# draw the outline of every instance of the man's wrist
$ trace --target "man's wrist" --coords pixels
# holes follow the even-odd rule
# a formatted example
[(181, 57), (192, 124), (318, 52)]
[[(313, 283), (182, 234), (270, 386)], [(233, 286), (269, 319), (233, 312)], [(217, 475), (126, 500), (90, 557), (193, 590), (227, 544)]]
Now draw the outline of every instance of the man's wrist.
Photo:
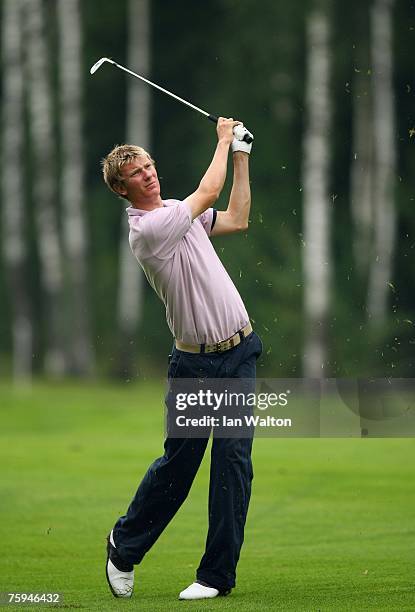
[(241, 151), (237, 151), (233, 152), (233, 157), (234, 163), (245, 163), (249, 162), (249, 157), (250, 157), (249, 153)]
[(225, 146), (228, 148), (230, 147), (231, 143), (230, 141), (227, 141), (227, 139), (222, 139), (218, 140), (218, 145)]

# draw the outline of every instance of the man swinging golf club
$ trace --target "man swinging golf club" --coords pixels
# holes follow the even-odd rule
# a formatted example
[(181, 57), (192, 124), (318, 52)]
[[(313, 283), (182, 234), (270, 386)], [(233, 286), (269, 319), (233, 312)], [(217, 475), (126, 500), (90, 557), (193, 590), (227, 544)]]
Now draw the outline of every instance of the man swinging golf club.
[[(211, 378), (254, 379), (257, 359), (262, 351), (261, 341), (252, 329), (242, 299), (214, 250), (209, 237), (247, 230), (250, 207), (249, 162), (252, 136), (239, 122), (219, 117), (216, 128), (218, 140), (212, 160), (197, 189), (183, 201), (161, 198), (159, 181), (153, 159), (145, 150), (134, 145), (121, 145), (114, 148), (103, 161), (104, 180), (111, 190), (128, 201), (129, 239), (131, 248), (151, 285), (165, 304), (167, 321), (175, 341), (168, 372), (169, 381), (180, 378)], [(108, 537), (106, 573), (111, 591), (115, 597), (131, 597), (134, 584), (134, 565), (139, 564), (178, 510), (188, 494), (208, 443), (208, 438), (178, 438), (167, 435), (164, 445), (164, 454), (149, 467), (125, 515), (118, 519)], [(209, 526), (205, 551), (196, 573), (196, 581), (180, 593), (179, 599), (204, 599), (228, 594), (235, 585), (236, 570), (244, 535), (244, 529), (251, 491), (252, 469), (251, 457), (252, 438), (212, 438), (209, 498)], [(226, 211), (217, 211), (211, 207), (218, 198), (225, 182), (229, 147), (233, 153), (233, 186)]]

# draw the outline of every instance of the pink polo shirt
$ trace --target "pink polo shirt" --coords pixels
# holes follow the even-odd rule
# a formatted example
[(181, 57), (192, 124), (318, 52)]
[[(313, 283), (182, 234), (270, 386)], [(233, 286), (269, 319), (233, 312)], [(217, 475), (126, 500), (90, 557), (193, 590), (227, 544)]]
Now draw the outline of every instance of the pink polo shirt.
[(249, 319), (242, 300), (235, 286), (216, 253), (209, 238), (213, 217), (213, 208), (209, 209), (192, 221), (190, 209), (185, 201), (171, 199), (162, 201), (164, 206), (147, 212), (130, 206), (126, 209), (130, 227), (129, 240), (132, 251), (142, 268), (149, 282), (165, 305), (167, 322), (174, 337), (183, 342), (190, 344), (212, 343), (229, 338), (248, 323)]

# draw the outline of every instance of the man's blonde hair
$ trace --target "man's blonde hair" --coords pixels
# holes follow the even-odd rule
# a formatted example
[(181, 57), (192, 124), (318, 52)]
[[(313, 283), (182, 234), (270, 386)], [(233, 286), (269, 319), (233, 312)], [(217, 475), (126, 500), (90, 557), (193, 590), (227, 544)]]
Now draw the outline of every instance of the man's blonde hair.
[(116, 145), (108, 155), (101, 161), (104, 180), (109, 189), (118, 195), (123, 197), (116, 189), (117, 186), (121, 186), (123, 179), (121, 172), (123, 166), (141, 156), (146, 156), (153, 164), (155, 162), (147, 151), (141, 147), (129, 144), (123, 144), (121, 145)]

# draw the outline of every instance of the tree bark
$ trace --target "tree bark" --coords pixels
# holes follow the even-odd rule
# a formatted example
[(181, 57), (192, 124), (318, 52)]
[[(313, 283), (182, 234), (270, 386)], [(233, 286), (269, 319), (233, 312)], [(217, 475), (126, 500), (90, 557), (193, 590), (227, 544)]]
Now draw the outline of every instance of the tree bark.
[(32, 374), (33, 332), (32, 316), (27, 284), (27, 275), (25, 266), (27, 257), (27, 242), (25, 236), (24, 192), (23, 185), (24, 164), (23, 133), (23, 68), (22, 61), (21, 14), (21, 0), (4, 0), (2, 22), (3, 95), (2, 100), (2, 205), (3, 209), (2, 222), (3, 235), (2, 240), (6, 274), (11, 304), (12, 360), (12, 375), (16, 383), (30, 382)]
[[(139, 349), (136, 345), (137, 333), (141, 318), (144, 286), (143, 273), (131, 251), (128, 240), (128, 223), (123, 209), (122, 215), (120, 246), (120, 264), (118, 298), (119, 355), (117, 373), (123, 378), (137, 376), (138, 372), (137, 364)], [(129, 0), (128, 6), (129, 24), (128, 51), (128, 65), (139, 74), (148, 75), (150, 70), (150, 45), (149, 4), (148, 0)], [(148, 150), (150, 138), (150, 89), (135, 79), (129, 79), (127, 95), (127, 141), (137, 144)]]
[(373, 197), (373, 118), (372, 114), (373, 100), (371, 82), (369, 38), (369, 20), (368, 9), (360, 7), (358, 13), (355, 26), (358, 32), (358, 40), (355, 58), (355, 68), (353, 88), (353, 108), (352, 112), (353, 130), (353, 138), (351, 168), (351, 208), (353, 220), (353, 251), (357, 269), (361, 277), (366, 280), (369, 267), (373, 235), (374, 206)]
[(67, 361), (64, 341), (63, 294), (63, 264), (58, 229), (58, 219), (56, 206), (57, 196), (56, 181), (57, 169), (56, 165), (57, 153), (53, 131), (53, 115), (52, 92), (49, 77), (51, 71), (49, 63), (50, 52), (47, 47), (45, 25), (44, 9), (41, 0), (24, 0), (25, 29), (26, 39), (26, 62), (27, 68), (26, 79), (29, 97), (29, 119), (34, 161), (33, 196), (40, 262), (40, 273), (45, 305), (46, 344), (44, 361), (45, 373), (54, 376), (60, 376), (65, 373)]
[(67, 313), (71, 320), (68, 342), (70, 363), (68, 369), (73, 375), (90, 375), (94, 370), (94, 353), (90, 323), (88, 293), (87, 266), (87, 237), (85, 217), (83, 209), (83, 198), (85, 189), (83, 169), (84, 165), (82, 139), (82, 128), (81, 29), (79, 0), (58, 0), (57, 8), (59, 39), (59, 87), (61, 149), (62, 155), (61, 192), (62, 204), (62, 223), (66, 268), (68, 274)]
[(303, 208), (304, 238), (303, 263), (305, 323), (306, 327), (303, 366), (304, 376), (309, 377), (321, 377), (327, 375), (327, 320), (330, 298), (330, 284), (332, 261), (329, 244), (330, 234), (329, 172), (329, 135), (331, 112), (331, 103), (329, 89), (330, 68), (329, 31), (329, 21), (325, 3), (316, 3), (308, 18), (307, 31), (307, 51), (308, 61), (306, 87), (306, 106), (307, 120), (304, 137), (303, 180), (304, 193)]
[(393, 259), (395, 243), (396, 217), (394, 198), (394, 186), (396, 171), (396, 148), (392, 56), (392, 11), (395, 0), (376, 0), (372, 8), (371, 18), (372, 30), (373, 91), (374, 141), (374, 180), (373, 195), (375, 206), (374, 231), (374, 239), (369, 280), (367, 305), (369, 319), (373, 325), (379, 325), (386, 320), (388, 296), (393, 275)]

